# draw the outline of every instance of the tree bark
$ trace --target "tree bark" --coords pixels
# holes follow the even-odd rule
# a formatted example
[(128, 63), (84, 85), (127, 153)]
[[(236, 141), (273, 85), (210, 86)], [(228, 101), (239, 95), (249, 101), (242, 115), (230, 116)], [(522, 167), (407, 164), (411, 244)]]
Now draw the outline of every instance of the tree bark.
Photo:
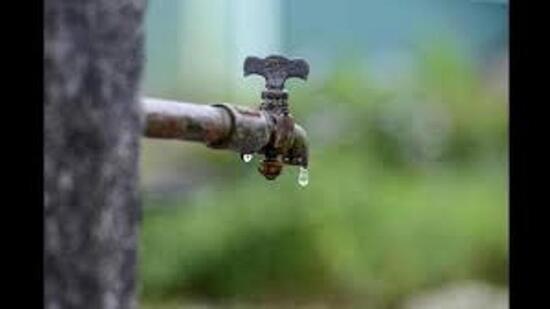
[(44, 294), (45, 308), (136, 308), (136, 277), (137, 227), (139, 212), (138, 177), (139, 142), (142, 134), (141, 113), (138, 94), (143, 59), (143, 33), (142, 22), (145, 6), (142, 0), (102, 0), (95, 1), (47, 0), (45, 4), (44, 55), (44, 122), (44, 225)]

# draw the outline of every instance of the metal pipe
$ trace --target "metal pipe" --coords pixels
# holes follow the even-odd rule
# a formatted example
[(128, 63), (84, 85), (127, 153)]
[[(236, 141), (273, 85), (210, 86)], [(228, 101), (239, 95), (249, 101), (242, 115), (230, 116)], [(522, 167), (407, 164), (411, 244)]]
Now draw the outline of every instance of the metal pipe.
[(145, 119), (144, 135), (149, 138), (172, 139), (199, 142), (209, 145), (221, 144), (230, 134), (232, 123), (231, 117), (225, 110), (211, 106), (184, 102), (152, 98), (143, 98), (142, 103)]
[[(145, 119), (144, 136), (149, 138), (170, 139), (203, 143), (213, 149), (228, 149), (242, 154), (257, 153), (262, 154), (267, 145), (272, 141), (277, 129), (274, 118), (265, 111), (227, 104), (221, 104), (205, 105), (146, 97), (141, 99)], [(295, 123), (291, 145), (286, 153), (281, 155), (284, 164), (306, 166), (308, 165), (307, 137), (304, 129)]]

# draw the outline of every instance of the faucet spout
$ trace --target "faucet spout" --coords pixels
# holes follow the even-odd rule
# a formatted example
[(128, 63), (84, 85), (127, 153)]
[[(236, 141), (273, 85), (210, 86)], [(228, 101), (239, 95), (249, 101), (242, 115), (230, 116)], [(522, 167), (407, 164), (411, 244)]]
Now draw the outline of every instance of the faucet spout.
[(309, 152), (307, 135), (305, 130), (299, 125), (295, 123), (293, 133), (294, 137), (292, 145), (288, 150), (287, 154), (283, 158), (283, 162), (289, 165), (293, 165), (300, 166), (306, 168), (308, 167)]

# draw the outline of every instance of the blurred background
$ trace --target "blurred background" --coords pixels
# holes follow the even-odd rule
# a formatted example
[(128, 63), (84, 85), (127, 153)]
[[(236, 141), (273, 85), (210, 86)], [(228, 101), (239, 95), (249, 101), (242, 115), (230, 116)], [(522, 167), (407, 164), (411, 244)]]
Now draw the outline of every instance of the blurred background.
[(146, 24), (147, 61), (143, 85), (143, 95), (207, 104), (221, 102), (257, 107), (264, 80), (258, 76), (242, 78), (242, 64), (247, 55), (263, 57), (273, 54), (305, 58), (311, 66), (309, 81), (291, 80), (287, 83), (292, 114), (307, 131), (310, 139), (310, 182), (305, 189), (297, 184), (298, 168), (286, 168), (275, 182), (266, 181), (257, 171), (258, 157), (246, 164), (233, 152), (211, 150), (199, 144), (143, 139), (141, 157), (143, 209), (140, 250), (140, 295), (142, 308), (159, 309), (196, 307), (275, 308), (507, 308), (507, 224), (508, 30), (508, 2), (495, 0), (334, 1), (220, 0), (149, 0)]

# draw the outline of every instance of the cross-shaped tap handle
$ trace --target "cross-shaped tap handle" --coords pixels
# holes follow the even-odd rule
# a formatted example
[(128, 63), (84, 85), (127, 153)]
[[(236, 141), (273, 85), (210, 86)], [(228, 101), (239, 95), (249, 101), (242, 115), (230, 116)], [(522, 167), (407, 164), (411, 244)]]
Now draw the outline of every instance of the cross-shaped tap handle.
[(245, 77), (251, 74), (257, 74), (263, 76), (266, 81), (266, 89), (271, 90), (283, 90), (285, 81), (289, 78), (295, 77), (307, 80), (309, 72), (309, 65), (304, 59), (296, 59), (290, 60), (284, 57), (276, 55), (272, 55), (263, 59), (256, 57), (246, 57), (244, 64), (244, 75)]

